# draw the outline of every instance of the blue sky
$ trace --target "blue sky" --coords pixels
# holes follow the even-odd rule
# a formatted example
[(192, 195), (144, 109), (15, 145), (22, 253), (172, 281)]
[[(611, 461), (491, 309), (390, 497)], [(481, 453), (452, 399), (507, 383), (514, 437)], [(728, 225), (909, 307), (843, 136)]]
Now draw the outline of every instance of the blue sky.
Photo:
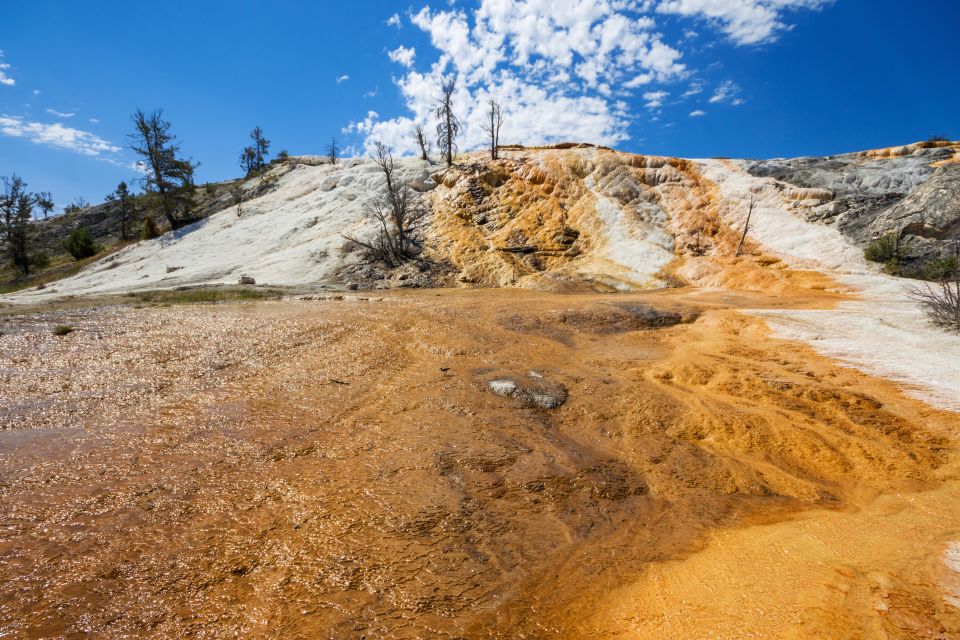
[(0, 33), (0, 175), (21, 174), (33, 190), (52, 190), (59, 207), (80, 196), (97, 203), (122, 179), (137, 179), (127, 141), (132, 110), (163, 108), (187, 154), (200, 162), (198, 183), (237, 176), (237, 158), (251, 128), (259, 123), (276, 150), (321, 154), (332, 135), (355, 154), (374, 139), (383, 139), (401, 152), (410, 148), (409, 130), (415, 120), (427, 122), (438, 76), (455, 73), (461, 81), (457, 102), (466, 126), (461, 148), (479, 145), (480, 106), (489, 95), (504, 102), (507, 118), (500, 140), (529, 144), (562, 139), (588, 140), (634, 152), (686, 156), (768, 157), (834, 153), (899, 144), (937, 134), (960, 138), (960, 37), (960, 2), (949, 0), (529, 0), (428, 1), (415, 3), (217, 0), (167, 1), (158, 17), (155, 3), (29, 0), (4, 3)]

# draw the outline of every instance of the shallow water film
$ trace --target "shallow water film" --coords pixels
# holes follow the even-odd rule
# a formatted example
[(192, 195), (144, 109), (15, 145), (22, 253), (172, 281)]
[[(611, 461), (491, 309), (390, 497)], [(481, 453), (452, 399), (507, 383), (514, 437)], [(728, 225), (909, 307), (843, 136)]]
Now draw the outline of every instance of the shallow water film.
[[(739, 309), (830, 306), (832, 300), (695, 291), (608, 296), (502, 290), (353, 294), (234, 305), (118, 306), (39, 311), (3, 318), (0, 346), (0, 638), (521, 638), (958, 637), (960, 627), (960, 516), (956, 448), (957, 414), (933, 409), (890, 384), (837, 365), (802, 344), (774, 339), (762, 322)], [(75, 328), (67, 335), (53, 335), (57, 324)]]

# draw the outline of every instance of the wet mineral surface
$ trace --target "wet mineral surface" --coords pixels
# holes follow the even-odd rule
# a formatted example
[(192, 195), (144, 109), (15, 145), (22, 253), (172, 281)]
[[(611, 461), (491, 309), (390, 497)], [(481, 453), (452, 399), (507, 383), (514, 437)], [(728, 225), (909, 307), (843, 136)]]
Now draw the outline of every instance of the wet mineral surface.
[[(891, 384), (836, 365), (802, 345), (772, 339), (762, 322), (737, 311), (767, 305), (827, 305), (830, 301), (769, 299), (759, 295), (694, 293), (570, 295), (501, 290), (409, 292), (225, 305), (86, 307), (5, 316), (0, 329), (0, 637), (21, 638), (472, 638), (955, 637), (960, 631), (960, 510), (956, 447), (958, 417), (907, 397)], [(53, 335), (57, 324), (75, 328), (67, 335)]]

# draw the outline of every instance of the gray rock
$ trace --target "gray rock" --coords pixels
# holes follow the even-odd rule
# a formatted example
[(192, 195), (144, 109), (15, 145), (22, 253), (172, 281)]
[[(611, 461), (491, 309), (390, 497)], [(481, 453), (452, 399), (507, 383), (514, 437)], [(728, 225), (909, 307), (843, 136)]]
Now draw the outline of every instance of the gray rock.
[(524, 384), (508, 378), (500, 378), (492, 380), (487, 383), (489, 389), (495, 394), (506, 397), (511, 397), (519, 401), (525, 406), (549, 410), (556, 409), (565, 403), (568, 397), (567, 391), (562, 385), (546, 381), (541, 375), (538, 379), (536, 376), (528, 376), (533, 379)]
[(246, 275), (242, 275), (239, 279), (238, 284), (243, 285), (253, 285), (257, 283), (254, 278), (250, 276)]
[(353, 282), (347, 282), (345, 289), (353, 291), (358, 290), (359, 286), (357, 283)]
[(488, 382), (488, 386), (495, 394), (503, 396), (510, 396), (517, 390), (518, 386), (514, 381), (507, 379), (498, 379)]

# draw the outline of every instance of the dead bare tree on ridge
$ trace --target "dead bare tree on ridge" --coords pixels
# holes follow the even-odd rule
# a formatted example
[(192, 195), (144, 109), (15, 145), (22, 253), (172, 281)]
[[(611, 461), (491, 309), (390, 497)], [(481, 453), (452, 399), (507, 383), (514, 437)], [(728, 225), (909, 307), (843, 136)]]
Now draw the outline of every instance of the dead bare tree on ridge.
[(327, 147), (327, 158), (330, 160), (331, 164), (336, 164), (338, 160), (339, 156), (339, 148), (335, 137), (331, 137), (331, 141)]
[(455, 140), (461, 130), (461, 123), (453, 112), (452, 100), (456, 89), (456, 76), (451, 76), (448, 80), (441, 82), (441, 96), (436, 107), (435, 114), (438, 122), (437, 127), (437, 138), (438, 146), (445, 157), (448, 168), (453, 165), (453, 156), (456, 150)]
[(498, 157), (499, 139), (499, 132), (503, 122), (504, 118), (500, 104), (491, 98), (488, 103), (489, 108), (487, 116), (488, 120), (482, 127), (483, 131), (488, 135), (490, 142), (490, 147), (491, 159), (495, 161)]
[(413, 136), (419, 147), (421, 152), (420, 159), (425, 161), (429, 159), (429, 155), (431, 144), (427, 138), (422, 125), (419, 123), (414, 124), (414, 134)]

